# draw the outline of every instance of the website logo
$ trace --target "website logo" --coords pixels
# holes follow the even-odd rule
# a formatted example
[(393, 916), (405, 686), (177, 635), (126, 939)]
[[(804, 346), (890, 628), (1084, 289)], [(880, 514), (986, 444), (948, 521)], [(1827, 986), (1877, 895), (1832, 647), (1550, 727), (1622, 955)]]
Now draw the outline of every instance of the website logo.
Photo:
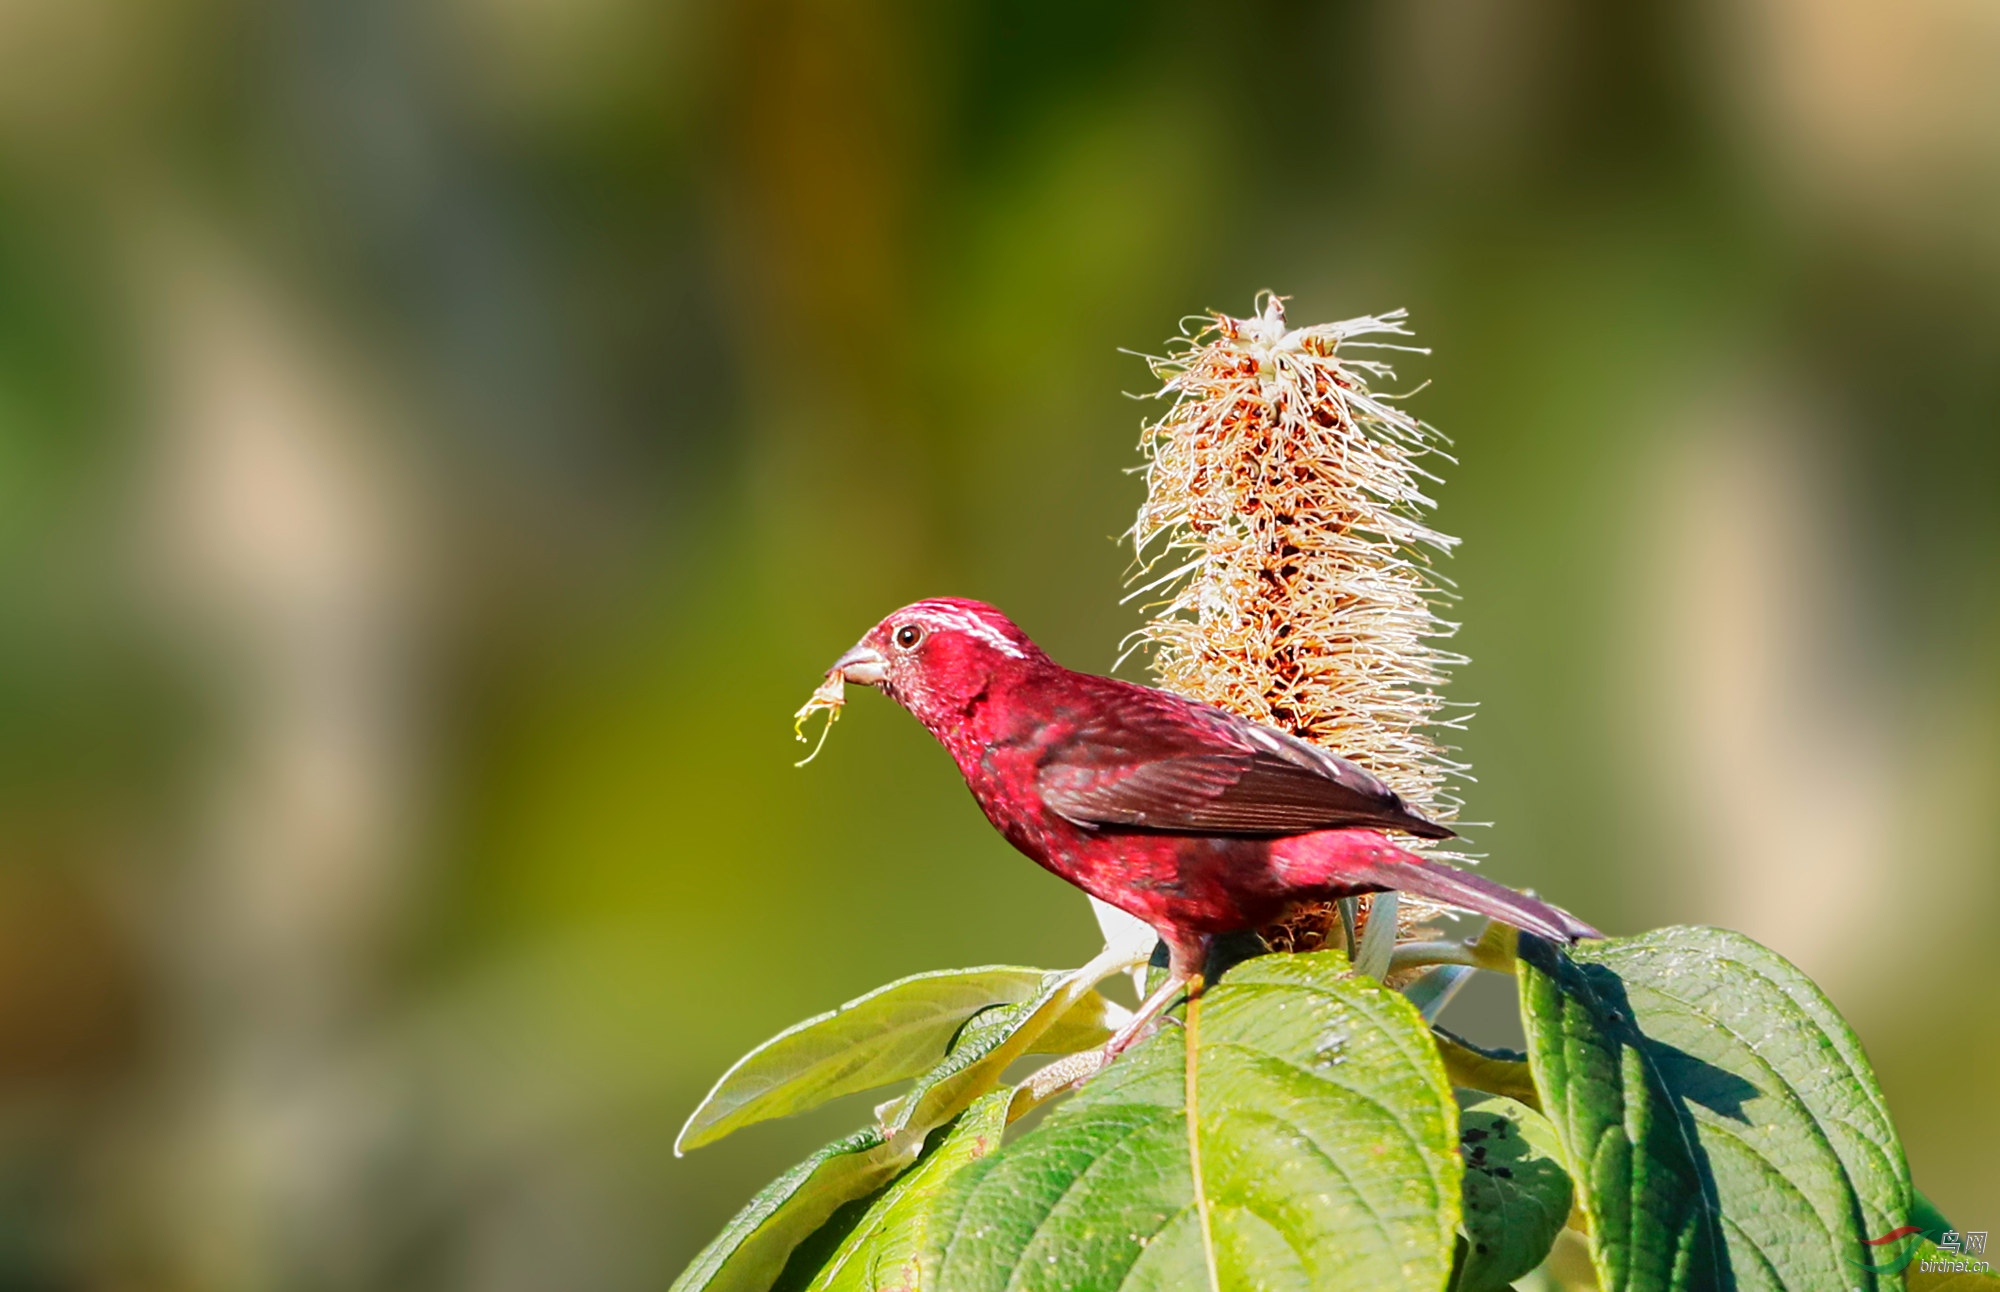
[[(1925, 1273), (1991, 1273), (1991, 1264), (1981, 1258), (1985, 1255), (1988, 1231), (1959, 1231), (1947, 1228), (1934, 1235), (1935, 1251), (1924, 1257), (1918, 1268)], [(1864, 1240), (1867, 1247), (1888, 1249), (1882, 1253), (1890, 1258), (1879, 1263), (1849, 1259), (1850, 1263), (1869, 1273), (1889, 1275), (1901, 1274), (1916, 1260), (1926, 1234), (1919, 1226), (1907, 1224), (1878, 1237)]]
[(1868, 1247), (1884, 1247), (1891, 1244), (1901, 1245), (1888, 1261), (1879, 1264), (1849, 1259), (1851, 1263), (1870, 1273), (1891, 1275), (1902, 1273), (1913, 1260), (1919, 1245), (1916, 1240), (1923, 1238), (1923, 1231), (1916, 1225), (1904, 1225), (1879, 1237), (1863, 1240)]

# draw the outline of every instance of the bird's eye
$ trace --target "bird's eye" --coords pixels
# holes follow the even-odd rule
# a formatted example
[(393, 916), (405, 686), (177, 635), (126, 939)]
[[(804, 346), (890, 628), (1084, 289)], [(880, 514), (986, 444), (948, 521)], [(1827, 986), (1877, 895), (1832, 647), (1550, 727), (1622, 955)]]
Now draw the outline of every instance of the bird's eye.
[(913, 624), (906, 624), (896, 631), (893, 639), (897, 647), (904, 650), (914, 649), (923, 640), (924, 631), (920, 626)]

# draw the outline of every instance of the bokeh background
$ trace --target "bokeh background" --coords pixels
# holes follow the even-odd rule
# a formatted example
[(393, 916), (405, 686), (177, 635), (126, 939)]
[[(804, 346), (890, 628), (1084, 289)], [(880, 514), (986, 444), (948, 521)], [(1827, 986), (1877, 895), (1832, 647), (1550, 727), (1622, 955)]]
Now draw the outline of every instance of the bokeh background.
[[(849, 1106), (674, 1160), (672, 1131), (731, 1058), (779, 1027), (907, 971), (988, 962), (1075, 965), (1096, 947), (1084, 902), (1004, 848), (913, 722), (862, 696), (815, 765), (795, 772), (788, 717), (835, 654), (892, 605), (946, 591), (999, 602), (1066, 662), (1103, 670), (1136, 618), (1119, 604), (1145, 366), (1184, 315), (1284, 291), (1298, 323), (1406, 306), (1435, 356), (1406, 367), (1417, 409), (1458, 443), (1438, 522), (1459, 535), (1472, 818), (1490, 875), (1538, 888), (1614, 931), (1701, 920), (1747, 930), (1815, 973), (1862, 1033), (1901, 1123), (1919, 1181), (1964, 1228), (1999, 1228), (2000, 602), (2000, 10), (1983, 0), (1125, 2), (1117, 0), (0, 0), (0, 1287), (32, 1289), (657, 1289), (765, 1178), (864, 1115)], [(1499, 999), (1473, 993), (1464, 1026), (1505, 1032)]]

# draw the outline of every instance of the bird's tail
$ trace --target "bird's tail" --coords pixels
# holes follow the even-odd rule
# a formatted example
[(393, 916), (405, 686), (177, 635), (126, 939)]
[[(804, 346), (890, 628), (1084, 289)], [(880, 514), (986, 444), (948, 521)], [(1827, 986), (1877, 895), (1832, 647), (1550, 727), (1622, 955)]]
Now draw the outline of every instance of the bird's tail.
[(1289, 843), (1330, 842), (1279, 860), (1289, 884), (1310, 883), (1338, 896), (1393, 889), (1483, 915), (1561, 944), (1604, 935), (1562, 909), (1471, 872), (1419, 857), (1389, 843), (1387, 839), (1371, 832), (1343, 831), (1297, 837)]
[(1473, 873), (1406, 854), (1403, 860), (1381, 863), (1377, 872), (1381, 885), (1410, 893), (1450, 906), (1466, 909), (1562, 944), (1604, 935), (1558, 907)]

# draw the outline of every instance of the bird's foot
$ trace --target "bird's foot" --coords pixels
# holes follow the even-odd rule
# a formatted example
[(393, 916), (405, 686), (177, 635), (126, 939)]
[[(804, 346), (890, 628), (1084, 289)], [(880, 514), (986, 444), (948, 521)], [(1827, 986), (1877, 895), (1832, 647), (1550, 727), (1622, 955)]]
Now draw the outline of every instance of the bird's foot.
[(1143, 1026), (1136, 1029), (1129, 1028), (1123, 1029), (1101, 1048), (1105, 1063), (1111, 1062), (1133, 1045), (1148, 1038), (1158, 1030), (1162, 1020), (1156, 1018), (1145, 1021)]
[[(1197, 994), (1202, 986), (1200, 978), (1169, 977), (1141, 1006), (1133, 1016), (1102, 1048), (1102, 1062), (1096, 1070), (1100, 1070), (1133, 1045), (1151, 1036), (1158, 1028), (1165, 1017), (1164, 1012), (1184, 993)], [(1077, 1082), (1078, 1087), (1093, 1072)]]
[(1140, 1020), (1141, 1026), (1135, 1028), (1129, 1025), (1123, 1028), (1098, 1050), (1084, 1052), (1093, 1062), (1070, 1082), (1070, 1088), (1079, 1090), (1094, 1076), (1118, 1058), (1125, 1050), (1149, 1037), (1159, 1029), (1161, 1019)]

